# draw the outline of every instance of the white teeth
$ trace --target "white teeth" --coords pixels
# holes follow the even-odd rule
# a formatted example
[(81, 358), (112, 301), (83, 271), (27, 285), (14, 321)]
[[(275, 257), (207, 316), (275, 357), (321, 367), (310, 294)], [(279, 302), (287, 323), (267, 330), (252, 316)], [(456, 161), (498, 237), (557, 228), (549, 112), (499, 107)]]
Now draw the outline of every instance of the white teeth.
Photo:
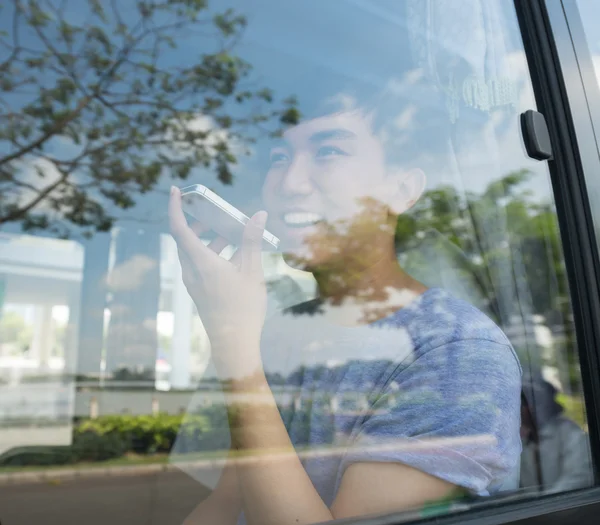
[(313, 213), (303, 212), (293, 212), (284, 214), (283, 219), (286, 224), (295, 226), (300, 225), (310, 225), (322, 220), (321, 216)]

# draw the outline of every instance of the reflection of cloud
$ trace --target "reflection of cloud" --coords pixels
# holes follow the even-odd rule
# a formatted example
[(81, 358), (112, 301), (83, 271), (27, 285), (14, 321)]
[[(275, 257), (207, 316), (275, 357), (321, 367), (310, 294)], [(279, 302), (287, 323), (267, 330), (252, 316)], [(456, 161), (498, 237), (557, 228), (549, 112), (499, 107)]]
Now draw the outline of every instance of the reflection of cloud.
[(339, 106), (341, 111), (349, 111), (357, 109), (357, 102), (356, 98), (346, 93), (338, 93), (333, 96), (328, 98), (325, 102), (326, 106), (331, 105)]
[(394, 120), (394, 125), (397, 129), (402, 130), (406, 130), (412, 127), (414, 118), (417, 113), (417, 107), (414, 105), (410, 105), (403, 110)]
[(157, 262), (148, 256), (140, 255), (135, 255), (128, 260), (114, 267), (107, 277), (106, 280), (108, 287), (113, 291), (124, 291), (135, 290), (141, 287), (144, 281), (145, 275), (156, 266)]
[(506, 68), (510, 73), (510, 77), (518, 94), (518, 108), (535, 107), (535, 103), (531, 86), (528, 65), (526, 56), (524, 50), (518, 50), (507, 54), (505, 60)]
[(527, 61), (524, 51), (518, 50), (506, 55), (504, 61), (517, 94), (516, 107), (506, 106), (490, 111), (488, 120), (483, 127), (471, 126), (460, 115), (457, 122), (464, 136), (455, 152), (457, 162), (455, 179), (450, 182), (467, 191), (482, 192), (491, 181), (496, 180), (510, 172), (528, 168), (533, 174), (529, 181), (523, 185), (523, 189), (531, 189), (534, 200), (541, 201), (551, 200), (552, 196), (547, 166), (526, 156), (519, 128), (519, 114), (524, 110), (537, 108), (532, 88)]
[[(59, 181), (62, 175), (53, 162), (42, 157), (31, 156), (21, 160), (15, 161), (16, 171), (16, 179), (25, 185), (10, 184), (2, 186), (3, 197), (12, 204), (21, 207), (27, 206), (42, 193)], [(52, 201), (64, 198), (63, 191), (69, 187), (59, 183), (57, 187), (48, 192), (42, 199), (31, 211), (35, 213), (41, 213), (46, 214), (51, 218), (59, 217), (64, 209), (69, 207), (62, 203), (59, 211), (54, 208)], [(80, 183), (82, 179), (82, 173), (76, 170), (68, 173), (67, 181), (72, 184)], [(65, 153), (61, 154), (61, 158), (66, 157)]]
[[(16, 203), (20, 206), (26, 205), (34, 198), (38, 196), (38, 192), (43, 190), (58, 181), (61, 177), (60, 173), (52, 163), (42, 158), (29, 158), (18, 163), (18, 172), (17, 179), (22, 182), (32, 187), (30, 188), (16, 186), (15, 189), (17, 194)], [(36, 209), (38, 211), (43, 209), (44, 200)], [(45, 209), (49, 209), (47, 205)]]
[[(206, 115), (199, 114), (190, 120), (185, 122), (171, 121), (170, 125), (170, 129), (166, 134), (166, 139), (170, 142), (169, 147), (170, 152), (162, 152), (168, 156), (175, 158), (179, 155), (185, 156), (190, 154), (195, 148), (204, 147), (212, 158), (217, 154), (215, 147), (222, 143), (226, 143), (233, 154), (237, 156), (244, 155), (250, 151), (246, 144), (242, 144), (241, 140), (232, 137), (230, 132), (216, 124), (213, 118)], [(205, 134), (205, 136), (199, 136), (193, 140), (194, 145), (190, 145), (192, 141), (185, 137), (188, 132)]]
[(386, 83), (386, 90), (393, 94), (398, 95), (406, 94), (407, 90), (418, 83), (425, 76), (424, 70), (420, 68), (416, 68), (405, 73), (401, 79), (397, 78), (393, 78)]
[(595, 75), (599, 86), (600, 86), (600, 55), (596, 55), (592, 56), (592, 59), (594, 66)]

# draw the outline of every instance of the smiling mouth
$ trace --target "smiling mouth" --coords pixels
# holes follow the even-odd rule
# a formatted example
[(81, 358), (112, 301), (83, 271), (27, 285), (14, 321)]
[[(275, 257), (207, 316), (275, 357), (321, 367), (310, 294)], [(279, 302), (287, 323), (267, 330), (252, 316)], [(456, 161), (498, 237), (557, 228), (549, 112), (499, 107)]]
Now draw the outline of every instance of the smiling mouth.
[(294, 228), (299, 228), (312, 226), (323, 220), (322, 216), (314, 213), (306, 212), (289, 212), (282, 215), (283, 222), (289, 227)]

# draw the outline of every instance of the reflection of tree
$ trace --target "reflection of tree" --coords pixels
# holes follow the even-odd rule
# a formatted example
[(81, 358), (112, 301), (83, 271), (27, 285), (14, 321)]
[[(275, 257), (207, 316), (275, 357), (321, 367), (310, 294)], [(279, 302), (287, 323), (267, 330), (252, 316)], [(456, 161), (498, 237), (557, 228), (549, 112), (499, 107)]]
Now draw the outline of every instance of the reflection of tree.
[[(429, 230), (435, 230), (461, 250), (465, 257), (465, 271), (474, 275), (490, 303), (492, 313), (498, 309), (498, 300), (494, 295), (492, 268), (503, 267), (513, 269), (513, 254), (519, 255), (524, 280), (528, 289), (533, 311), (530, 313), (544, 315), (549, 322), (562, 320), (569, 307), (567, 284), (556, 215), (552, 203), (541, 204), (532, 201), (530, 192), (523, 187), (532, 174), (527, 170), (520, 170), (509, 174), (499, 180), (491, 182), (481, 194), (470, 192), (465, 195), (459, 194), (455, 188), (448, 186), (427, 192), (410, 214), (400, 217), (396, 231), (400, 251), (419, 245), (419, 239)], [(496, 236), (491, 244), (488, 234), (490, 224), (495, 225)]]
[(17, 351), (21, 352), (27, 350), (31, 343), (33, 336), (33, 327), (27, 324), (21, 315), (15, 312), (8, 311), (2, 314), (0, 321), (0, 345), (14, 346)]
[[(473, 274), (491, 303), (498, 303), (494, 295), (491, 271), (493, 267), (513, 268), (513, 253), (519, 254), (526, 283), (533, 306), (533, 313), (543, 315), (549, 320), (563, 318), (568, 302), (565, 271), (555, 211), (551, 203), (539, 204), (530, 200), (531, 194), (524, 187), (531, 174), (527, 169), (510, 173), (501, 179), (493, 182), (480, 194), (471, 193), (460, 195), (455, 188), (448, 186), (429, 191), (420, 200), (410, 214), (400, 217), (397, 228), (397, 238), (400, 251), (416, 247), (427, 231), (434, 230), (461, 250), (465, 257), (465, 271)], [(498, 237), (491, 244), (488, 235), (490, 224), (495, 224)]]
[[(577, 356), (573, 330), (567, 280), (557, 219), (553, 204), (535, 202), (525, 185), (532, 174), (526, 170), (519, 170), (491, 183), (481, 194), (469, 193), (461, 196), (453, 187), (439, 188), (425, 194), (411, 214), (400, 218), (398, 225), (398, 239), (401, 252), (410, 246), (418, 249), (419, 239), (428, 230), (436, 230), (463, 253), (462, 268), (457, 276), (464, 278), (472, 276), (484, 299), (480, 306), (503, 325), (510, 324), (512, 317), (530, 316), (521, 322), (529, 323), (532, 315), (543, 316), (543, 322), (558, 336), (554, 338), (555, 358), (565, 357), (567, 361), (555, 363), (561, 372), (564, 387), (579, 389), (580, 379), (577, 369)], [(541, 364), (539, 349), (533, 349), (526, 343), (517, 343), (517, 350), (525, 360), (524, 365)], [(519, 348), (518, 344), (524, 344), (528, 348)], [(420, 261), (427, 267), (428, 261)]]
[[(221, 182), (232, 183), (231, 167), (254, 139), (259, 126), (276, 122), (270, 131), (275, 132), (278, 124), (293, 124), (299, 117), (292, 97), (273, 109), (274, 96), (271, 90), (245, 83), (253, 67), (231, 52), (246, 24), (246, 18), (230, 10), (219, 13), (209, 12), (207, 2), (186, 0), (118, 2), (51, 0), (4, 3), (0, 8), (6, 29), (0, 36), (0, 224), (15, 222), (27, 229), (48, 229), (57, 235), (67, 235), (75, 224), (87, 233), (110, 230), (115, 210), (133, 207), (136, 195), (150, 191), (166, 173), (177, 179), (185, 179), (194, 167), (214, 167)], [(176, 49), (194, 38), (185, 57)]]
[[(484, 302), (481, 306), (498, 319), (500, 308), (513, 307), (515, 311), (503, 312), (505, 318), (518, 311), (519, 304), (507, 305), (497, 295), (501, 276), (508, 272), (510, 279), (519, 279), (526, 286), (531, 303), (531, 314), (544, 315), (548, 324), (564, 322), (569, 313), (567, 283), (556, 215), (551, 203), (540, 204), (533, 201), (530, 193), (524, 187), (531, 174), (526, 170), (519, 170), (490, 183), (482, 193), (461, 193), (453, 186), (443, 186), (427, 191), (409, 212), (399, 216), (395, 232), (397, 249), (400, 261), (408, 261), (418, 274), (417, 278), (429, 285), (428, 279), (435, 281), (435, 276), (427, 271), (436, 267), (430, 253), (442, 258), (441, 264), (447, 264), (453, 256), (456, 262), (455, 278), (469, 280), (476, 287)], [(318, 272), (330, 273), (337, 278), (328, 280), (329, 289), (322, 291), (333, 304), (339, 305), (350, 296), (359, 303), (370, 304), (369, 311), (364, 311), (364, 320), (368, 321), (391, 312), (395, 307), (387, 290), (360, 282), (360, 276), (346, 270), (354, 265), (361, 267), (361, 257), (370, 257), (380, 241), (379, 232), (389, 227), (382, 218), (387, 212), (384, 204), (368, 197), (360, 201), (359, 210), (351, 219), (321, 225), (317, 232), (304, 241), (308, 257), (292, 256), (289, 261), (302, 267), (315, 253), (328, 262), (319, 266)], [(421, 249), (429, 237), (429, 232), (435, 232), (438, 243), (431, 253)], [(315, 312), (318, 305), (316, 301), (312, 308), (296, 307), (289, 310), (293, 313)], [(495, 228), (491, 237), (490, 223)]]
[[(317, 231), (303, 240), (303, 250), (307, 255), (289, 254), (286, 259), (294, 266), (310, 268), (321, 283), (326, 283), (326, 289), (321, 285), (320, 293), (334, 306), (338, 306), (351, 299), (365, 306), (363, 312), (363, 320), (367, 322), (380, 318), (392, 312), (399, 307), (388, 303), (389, 291), (385, 288), (363, 280), (362, 270), (378, 259), (377, 255), (381, 250), (383, 236), (383, 244), (393, 233), (393, 226), (381, 218), (389, 216), (387, 205), (371, 197), (365, 197), (356, 202), (358, 210), (352, 217), (331, 222), (322, 222), (317, 225)], [(311, 308), (295, 307), (289, 310), (293, 313), (313, 313), (319, 310), (319, 302), (315, 301)], [(320, 261), (317, 268), (312, 268), (311, 261), (316, 258)]]

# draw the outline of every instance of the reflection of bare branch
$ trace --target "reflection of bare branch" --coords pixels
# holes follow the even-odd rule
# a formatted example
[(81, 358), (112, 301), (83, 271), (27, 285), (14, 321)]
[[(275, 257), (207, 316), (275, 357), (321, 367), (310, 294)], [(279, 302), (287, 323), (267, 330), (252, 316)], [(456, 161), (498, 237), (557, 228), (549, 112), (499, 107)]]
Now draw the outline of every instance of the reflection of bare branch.
[(110, 4), (113, 15), (114, 15), (118, 25), (120, 27), (124, 25), (119, 9), (118, 9), (116, 0), (110, 0)]
[[(76, 119), (95, 97), (100, 93), (105, 82), (113, 77), (123, 62), (129, 51), (149, 34), (154, 30), (147, 30), (118, 52), (117, 58), (110, 68), (106, 71), (98, 83), (93, 93), (87, 95), (82, 98), (71, 113), (63, 118), (58, 120), (44, 133), (37, 139), (28, 145), (0, 159), (0, 166), (4, 165), (33, 151), (39, 148), (51, 138), (59, 133), (71, 122)], [(36, 26), (34, 26), (38, 34), (49, 47), (52, 53), (59, 56), (57, 52), (49, 42), (41, 30)], [(184, 23), (175, 23), (162, 26), (161, 29), (177, 29)], [(61, 58), (61, 63), (65, 63)]]
[(19, 150), (0, 158), (0, 166), (7, 164), (30, 153), (39, 148), (51, 138), (57, 134), (71, 122), (76, 119), (83, 110), (89, 104), (92, 99), (91, 95), (82, 98), (78, 103), (74, 110), (70, 114), (59, 120), (37, 139)]
[[(60, 186), (65, 183), (69, 175), (69, 172), (61, 172), (61, 176), (59, 179), (42, 190), (38, 190), (38, 195), (27, 204), (3, 216), (2, 219), (5, 222), (15, 221), (24, 216), (31, 210), (34, 208), (56, 189)], [(61, 170), (57, 167), (60, 173)]]
[(0, 184), (7, 183), (23, 188), (28, 189), (36, 193), (37, 193), (41, 190), (39, 188), (31, 184), (21, 180), (17, 179), (12, 175), (8, 173), (3, 170), (0, 170), (0, 174), (2, 175), (2, 179), (0, 180)]
[[(9, 130), (4, 134), (5, 152), (0, 157), (4, 189), (10, 184), (14, 191), (4, 191), (0, 222), (21, 221), (29, 229), (52, 229), (55, 221), (61, 229), (63, 219), (76, 228), (103, 231), (111, 227), (114, 219), (111, 208), (129, 209), (136, 204), (136, 195), (150, 191), (170, 168), (173, 176), (185, 179), (196, 166), (214, 167), (219, 181), (230, 183), (237, 153), (228, 146), (231, 139), (252, 142), (257, 128), (244, 132), (256, 123), (251, 119), (228, 114), (227, 100), (243, 103), (242, 109), (256, 100), (263, 105), (272, 102), (263, 90), (249, 91), (244, 84), (252, 67), (241, 58), (227, 53), (237, 43), (246, 20), (230, 10), (214, 15), (200, 4), (184, 9), (168, 4), (139, 3), (139, 16), (123, 18), (118, 1), (111, 0), (97, 10), (91, 3), (84, 21), (63, 19), (68, 0), (14, 4), (12, 36), (0, 40), (3, 57), (2, 66), (15, 73), (0, 90), (0, 118)], [(223, 45), (212, 52), (201, 52), (193, 63), (181, 67), (161, 62), (166, 46), (175, 47), (187, 28), (217, 28)], [(16, 183), (4, 174), (16, 175), (20, 162), (30, 162), (33, 156), (52, 164), (39, 166), (39, 181), (24, 180)], [(22, 46), (19, 38), (20, 24), (34, 34), (34, 49)], [(204, 133), (188, 128), (200, 114), (209, 120), (211, 126)], [(289, 111), (289, 103), (282, 102), (286, 110), (266, 112), (266, 119), (274, 119), (278, 128), (285, 121), (279, 117)], [(34, 198), (23, 198), (17, 193), (25, 189), (34, 193)], [(55, 137), (61, 144), (60, 153), (51, 151)], [(58, 180), (43, 178), (55, 173), (54, 167), (62, 174)], [(49, 206), (40, 206), (39, 214), (35, 208), (46, 197)]]

